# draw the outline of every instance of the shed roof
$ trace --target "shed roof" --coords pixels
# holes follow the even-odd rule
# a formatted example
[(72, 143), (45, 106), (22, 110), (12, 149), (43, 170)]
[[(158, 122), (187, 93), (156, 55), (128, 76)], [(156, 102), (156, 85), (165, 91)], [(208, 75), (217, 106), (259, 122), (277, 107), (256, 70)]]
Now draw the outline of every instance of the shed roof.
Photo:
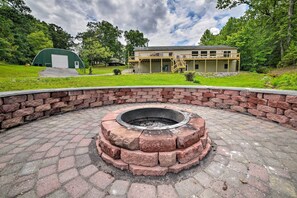
[(228, 50), (237, 49), (236, 47), (233, 47), (222, 45), (204, 46), (200, 45), (198, 46), (159, 46), (141, 47), (135, 47), (134, 51), (166, 51), (183, 50), (226, 50), (224, 49)]

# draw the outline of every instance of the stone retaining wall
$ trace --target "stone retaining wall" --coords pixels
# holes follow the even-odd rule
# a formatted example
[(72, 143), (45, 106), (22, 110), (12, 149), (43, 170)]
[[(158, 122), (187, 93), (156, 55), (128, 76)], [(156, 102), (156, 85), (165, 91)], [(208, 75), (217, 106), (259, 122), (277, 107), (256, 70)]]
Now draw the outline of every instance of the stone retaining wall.
[(115, 87), (93, 88), (70, 89), (52, 90), (28, 91), (12, 92), (0, 93), (0, 129), (6, 129), (32, 121), (41, 118), (61, 113), (87, 108), (97, 107), (115, 104), (156, 102), (167, 103), (190, 104), (228, 110), (247, 114), (255, 116), (259, 118), (276, 122), (287, 127), (297, 129), (297, 91), (282, 91), (259, 89), (249, 89), (210, 87), (182, 87), (176, 86), (174, 87)]

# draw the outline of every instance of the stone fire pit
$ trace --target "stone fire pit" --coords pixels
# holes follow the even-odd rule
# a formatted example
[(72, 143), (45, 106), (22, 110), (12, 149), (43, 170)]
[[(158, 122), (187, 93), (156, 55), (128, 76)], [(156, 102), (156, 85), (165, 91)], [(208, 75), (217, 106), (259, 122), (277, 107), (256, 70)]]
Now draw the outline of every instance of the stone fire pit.
[(157, 106), (136, 107), (123, 109), (108, 113), (102, 120), (101, 125), (101, 130), (98, 137), (97, 143), (97, 147), (99, 154), (105, 162), (109, 163), (118, 168), (124, 170), (129, 170), (135, 175), (150, 175), (155, 176), (164, 175), (168, 172), (177, 173), (198, 164), (207, 154), (211, 147), (211, 141), (208, 136), (208, 132), (205, 126), (205, 121), (197, 114), (172, 107), (155, 105)]

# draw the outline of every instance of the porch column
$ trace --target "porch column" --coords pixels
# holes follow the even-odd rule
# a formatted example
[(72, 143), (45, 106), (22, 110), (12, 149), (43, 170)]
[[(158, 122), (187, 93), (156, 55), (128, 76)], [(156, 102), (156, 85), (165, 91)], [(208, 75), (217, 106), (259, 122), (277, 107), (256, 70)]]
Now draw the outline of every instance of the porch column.
[(193, 69), (195, 72), (195, 58), (193, 61)]
[(206, 58), (205, 60), (205, 74), (207, 70), (206, 67)]
[(138, 73), (140, 73), (140, 60), (138, 63)]
[(216, 74), (218, 71), (218, 59), (216, 59)]
[(152, 73), (152, 63), (150, 58), (150, 73)]
[(239, 58), (238, 63), (239, 63), (238, 68), (238, 72), (240, 72), (240, 60)]
[(161, 63), (160, 68), (161, 70), (159, 71), (164, 72), (162, 71), (163, 63), (163, 59), (161, 57)]
[(228, 72), (230, 72), (230, 67), (229, 62), (230, 64), (229, 58), (228, 61)]

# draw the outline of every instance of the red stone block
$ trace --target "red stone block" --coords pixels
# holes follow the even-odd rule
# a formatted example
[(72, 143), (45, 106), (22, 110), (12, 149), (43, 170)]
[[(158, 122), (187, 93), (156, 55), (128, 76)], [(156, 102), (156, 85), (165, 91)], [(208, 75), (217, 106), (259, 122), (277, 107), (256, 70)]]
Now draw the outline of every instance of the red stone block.
[(18, 103), (13, 103), (15, 104), (11, 104), (3, 105), (1, 107), (1, 112), (6, 113), (12, 112), (18, 110), (20, 108), (20, 104)]
[(68, 105), (64, 102), (60, 102), (52, 104), (52, 107), (53, 109), (58, 108), (65, 107)]
[(287, 96), (286, 98), (286, 102), (297, 104), (297, 96)]
[(199, 137), (202, 137), (204, 135), (205, 129), (205, 120), (200, 117), (195, 117), (191, 118), (188, 124), (192, 125), (197, 131), (199, 135)]
[(276, 109), (272, 107), (261, 105), (257, 105), (257, 110), (268, 113), (276, 113)]
[(239, 91), (231, 90), (225, 90), (224, 93), (226, 95), (233, 95), (234, 96), (239, 95)]
[(158, 162), (158, 154), (157, 152), (153, 153), (147, 153), (140, 151), (130, 151), (125, 149), (121, 149), (121, 159), (126, 163), (130, 165), (131, 164), (142, 166), (146, 166), (151, 167), (157, 166)]
[(244, 113), (247, 112), (247, 109), (241, 106), (231, 106), (231, 109), (235, 111)]
[(228, 104), (220, 103), (216, 103), (216, 108), (227, 109), (231, 108), (230, 107), (230, 105)]
[(277, 107), (277, 112), (275, 112), (279, 115), (284, 115), (284, 111), (286, 110), (278, 108)]
[(60, 92), (55, 92), (51, 93), (51, 97), (56, 98), (64, 97), (68, 95), (68, 92), (64, 91), (58, 91)]
[(208, 130), (206, 129), (204, 136), (200, 138), (203, 148), (205, 148), (208, 140)]
[(7, 119), (9, 120), (4, 120), (1, 125), (1, 128), (5, 129), (13, 127), (19, 125), (23, 123), (23, 118), (21, 117), (15, 117), (17, 118)]
[(101, 156), (102, 158), (106, 163), (111, 164), (116, 167), (122, 170), (128, 170), (129, 166), (128, 164), (124, 162), (120, 159), (116, 159), (118, 160), (112, 158), (104, 153), (103, 152)]
[(250, 97), (252, 98), (248, 98), (248, 102), (251, 103), (265, 105), (267, 104), (267, 100), (265, 99), (260, 99), (256, 97)]
[(30, 108), (20, 109), (18, 110), (13, 113), (13, 117), (21, 117), (32, 114), (33, 112), (34, 114), (34, 108), (32, 107), (28, 107)]
[(285, 101), (285, 96), (284, 95), (270, 94), (264, 94), (264, 99), (268, 99), (270, 101)]
[(291, 119), (289, 122), (292, 127), (297, 128), (297, 120)]
[(51, 105), (49, 104), (45, 104), (40, 106), (39, 106), (35, 108), (35, 112), (41, 112), (46, 111), (51, 109)]
[(41, 99), (45, 99), (50, 97), (50, 93), (37, 93), (39, 94), (34, 94), (34, 99), (36, 100)]
[(212, 102), (203, 102), (203, 106), (211, 107), (215, 107), (216, 105), (216, 103)]
[(219, 98), (225, 100), (229, 99), (232, 97), (230, 95), (218, 94), (217, 93), (216, 98)]
[(197, 129), (191, 129), (190, 127), (186, 126), (185, 127), (181, 127), (177, 129), (177, 134), (176, 132), (177, 140), (177, 148), (186, 148), (198, 142), (199, 140), (200, 134), (203, 133), (204, 132), (199, 133), (201, 132), (198, 130), (203, 130), (203, 128), (202, 126)]
[(205, 92), (204, 94), (203, 92), (203, 97), (210, 98), (211, 96), (211, 98), (215, 97), (215, 94), (211, 92)]
[(12, 104), (26, 101), (27, 99), (27, 95), (16, 95), (18, 96), (14, 96), (6, 97), (4, 99), (4, 104)]
[(49, 104), (56, 103), (60, 101), (60, 98), (48, 98), (46, 99), (45, 100), (45, 104)]
[(129, 165), (129, 170), (131, 171), (133, 175), (137, 175), (152, 176), (161, 176), (165, 175), (168, 171), (168, 168), (166, 167), (162, 167), (158, 166), (154, 167), (146, 167), (134, 165)]
[(191, 167), (199, 164), (199, 157), (197, 157), (188, 162), (183, 164), (180, 164), (178, 163), (170, 167), (169, 166), (168, 172), (177, 173), (183, 170), (187, 169)]
[(39, 106), (43, 104), (43, 99), (36, 99), (38, 100), (33, 100), (27, 101), (23, 103), (25, 105), (23, 106), (30, 107), (35, 107)]
[(172, 152), (159, 152), (159, 162), (161, 167), (168, 167), (174, 165), (176, 162), (176, 152), (174, 151)]
[(261, 111), (259, 111), (255, 109), (248, 109), (248, 113), (249, 113), (258, 117), (265, 117), (266, 113)]
[(120, 159), (121, 151), (121, 149), (113, 145), (108, 141), (103, 137), (105, 136), (100, 136), (99, 139), (99, 145), (104, 153), (105, 153), (114, 159)]
[(285, 116), (281, 115), (274, 114), (270, 113), (267, 113), (266, 116), (269, 120), (275, 121), (282, 124), (287, 123), (289, 120), (289, 118)]
[(201, 141), (199, 141), (199, 142), (187, 148), (182, 150), (178, 150), (177, 153), (177, 160), (181, 163), (186, 163), (197, 157), (202, 153), (203, 149), (203, 147)]
[(30, 121), (35, 120), (44, 116), (44, 113), (42, 112), (37, 112), (33, 113), (25, 117), (26, 122), (27, 121)]
[(231, 97), (232, 99), (233, 100), (241, 102), (247, 102), (247, 98), (242, 96), (233, 96)]
[(83, 103), (83, 100), (74, 100), (72, 101), (71, 101), (67, 104), (71, 106), (74, 105), (78, 105)]
[(290, 110), (286, 110), (284, 113), (287, 117), (297, 120), (297, 111), (292, 110), (288, 109)]
[(91, 95), (78, 95), (77, 98), (77, 100), (81, 100), (91, 98)]
[(159, 152), (172, 151), (176, 149), (176, 136), (174, 136), (170, 134), (157, 134), (159, 135), (150, 134), (150, 131), (146, 131), (142, 133), (139, 138), (139, 147), (141, 151), (148, 152)]
[(218, 98), (213, 98), (209, 101), (216, 103), (222, 103), (224, 101), (222, 99)]
[(207, 157), (206, 156), (209, 152), (211, 148), (211, 145), (208, 143), (207, 143), (205, 148), (199, 156), (200, 162), (203, 158)]
[(77, 99), (77, 97), (75, 96), (68, 96), (61, 98), (61, 101), (66, 102), (73, 101)]
[(286, 109), (290, 109), (291, 105), (289, 103), (280, 101), (269, 101), (268, 106), (276, 108)]
[(3, 101), (1, 97), (0, 100), (0, 105), (3, 105)]
[(238, 106), (239, 104), (239, 102), (231, 99), (226, 99), (228, 100), (224, 100), (223, 103), (226, 104)]
[(119, 127), (116, 127), (110, 130), (108, 137), (110, 143), (116, 146), (118, 146), (122, 148), (125, 148), (129, 150), (138, 150), (139, 148), (139, 138), (141, 134), (141, 131), (129, 130), (124, 127), (120, 125), (117, 126)]
[(61, 112), (67, 112), (75, 110), (75, 108), (72, 104), (71, 106), (68, 106), (61, 108)]

